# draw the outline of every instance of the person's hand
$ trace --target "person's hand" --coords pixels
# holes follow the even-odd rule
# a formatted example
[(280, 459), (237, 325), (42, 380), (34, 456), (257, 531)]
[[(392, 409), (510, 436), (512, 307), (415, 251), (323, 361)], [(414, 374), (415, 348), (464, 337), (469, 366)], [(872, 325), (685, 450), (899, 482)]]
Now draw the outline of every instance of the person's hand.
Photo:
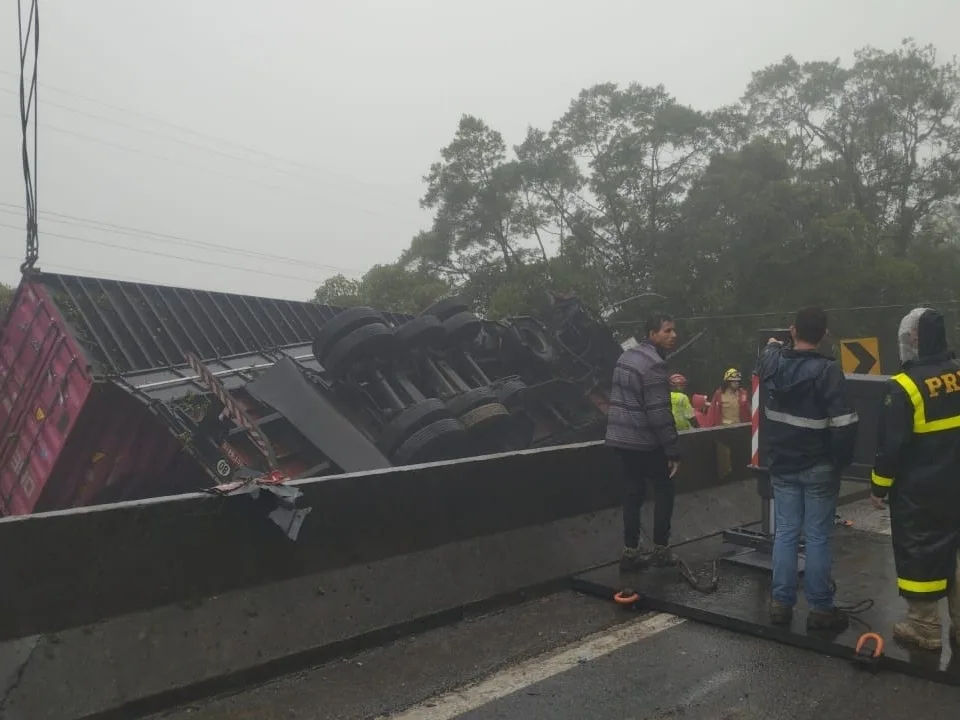
[(774, 337), (770, 337), (767, 344), (782, 344), (782, 341)]
[(680, 460), (672, 460), (668, 462), (669, 477), (672, 478), (674, 477), (678, 470), (680, 465)]
[(885, 505), (883, 499), (875, 495), (871, 494), (870, 498), (871, 502), (875, 509), (880, 510), (886, 510)]

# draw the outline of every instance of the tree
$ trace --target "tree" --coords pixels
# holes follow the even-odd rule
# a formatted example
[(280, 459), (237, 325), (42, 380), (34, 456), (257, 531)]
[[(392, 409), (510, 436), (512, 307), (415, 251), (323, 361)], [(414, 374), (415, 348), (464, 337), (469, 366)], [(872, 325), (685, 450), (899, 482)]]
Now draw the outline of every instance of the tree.
[(360, 280), (347, 278), (341, 274), (328, 278), (315, 292), (314, 302), (343, 307), (368, 306), (378, 310), (400, 313), (417, 314), (438, 299), (450, 293), (452, 288), (444, 279), (420, 269), (410, 270), (400, 264), (374, 265)]
[(507, 268), (520, 263), (520, 243), (523, 238), (523, 224), (518, 216), (520, 180), (516, 165), (507, 161), (505, 144), (501, 135), (476, 117), (464, 115), (450, 144), (441, 150), (441, 160), (433, 164), (425, 179), (427, 189), (420, 206), (436, 211), (431, 232), (420, 235), (407, 257), (411, 259), (430, 260), (437, 270), (456, 275), (464, 268), (493, 263), (498, 260)]
[(3, 283), (0, 283), (0, 316), (4, 316), (13, 300), (16, 291), (14, 288)]
[(451, 293), (451, 286), (445, 279), (424, 270), (410, 270), (399, 264), (376, 265), (365, 274), (360, 284), (360, 295), (366, 304), (377, 309), (399, 313), (416, 314), (422, 311), (438, 299)]
[(348, 278), (342, 274), (338, 274), (326, 279), (315, 292), (314, 301), (322, 304), (345, 307), (353, 307), (363, 304), (361, 296), (361, 280)]
[(899, 257), (905, 257), (918, 230), (948, 200), (960, 194), (960, 65), (955, 59), (939, 65), (933, 46), (919, 46), (908, 38), (897, 51), (888, 52), (868, 47), (856, 52), (854, 65), (846, 69), (838, 61), (799, 63), (791, 57), (756, 73), (743, 99), (759, 129), (789, 146), (796, 167), (816, 174), (834, 184), (838, 195), (877, 228), (878, 237)]
[(623, 88), (609, 82), (582, 91), (554, 126), (552, 134), (556, 141), (587, 172), (584, 189), (573, 203), (577, 210), (568, 223), (583, 253), (592, 255), (592, 265), (605, 270), (610, 300), (656, 289), (659, 267), (671, 261), (670, 238), (678, 220), (679, 202), (719, 142), (709, 115), (678, 103), (662, 86), (646, 87), (635, 83)]

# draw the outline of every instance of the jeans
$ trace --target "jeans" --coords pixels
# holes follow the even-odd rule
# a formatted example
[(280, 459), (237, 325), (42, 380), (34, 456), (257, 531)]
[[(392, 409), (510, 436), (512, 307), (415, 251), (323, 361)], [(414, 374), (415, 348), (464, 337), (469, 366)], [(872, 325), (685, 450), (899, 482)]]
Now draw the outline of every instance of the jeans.
[(828, 465), (820, 465), (797, 473), (771, 474), (775, 505), (775, 535), (773, 555), (772, 600), (792, 608), (797, 600), (798, 572), (798, 552), (802, 530), (806, 547), (804, 588), (810, 610), (829, 611), (834, 607), (834, 590), (831, 571), (832, 557), (831, 549), (840, 484), (840, 472)]
[(624, 547), (635, 549), (639, 547), (641, 508), (646, 495), (648, 479), (652, 484), (654, 496), (654, 543), (659, 546), (667, 546), (669, 541), (675, 494), (673, 479), (669, 475), (667, 457), (661, 450), (637, 451), (618, 449), (625, 471), (625, 491), (623, 507)]

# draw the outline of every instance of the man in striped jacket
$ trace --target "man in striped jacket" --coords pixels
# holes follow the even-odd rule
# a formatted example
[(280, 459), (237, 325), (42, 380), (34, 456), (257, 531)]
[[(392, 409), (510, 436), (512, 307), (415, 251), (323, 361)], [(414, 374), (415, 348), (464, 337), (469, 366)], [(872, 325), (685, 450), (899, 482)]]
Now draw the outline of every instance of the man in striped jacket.
[(680, 457), (678, 433), (672, 411), (666, 355), (675, 345), (677, 336), (673, 319), (664, 313), (650, 317), (645, 326), (645, 336), (638, 345), (625, 351), (620, 357), (614, 371), (609, 403), (606, 443), (620, 455), (625, 471), (626, 490), (623, 505), (624, 547), (620, 568), (627, 571), (641, 569), (646, 563), (639, 553), (640, 515), (648, 480), (653, 484), (655, 506), (654, 517), (654, 551), (650, 559), (657, 566), (675, 565), (676, 561), (668, 547), (674, 500), (673, 477), (679, 467)]

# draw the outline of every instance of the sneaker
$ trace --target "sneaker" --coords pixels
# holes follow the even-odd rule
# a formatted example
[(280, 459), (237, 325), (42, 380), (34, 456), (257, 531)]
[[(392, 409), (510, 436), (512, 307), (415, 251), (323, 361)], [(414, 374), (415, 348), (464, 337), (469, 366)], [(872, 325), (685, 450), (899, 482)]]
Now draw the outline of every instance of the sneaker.
[(846, 613), (836, 608), (826, 611), (815, 611), (811, 610), (807, 616), (806, 627), (808, 631), (826, 631), (838, 633), (842, 632), (848, 628), (849, 624), (849, 618)]
[(656, 545), (650, 557), (650, 563), (655, 567), (662, 568), (676, 566), (679, 562), (677, 558), (668, 546), (662, 546)]
[(793, 608), (773, 599), (770, 604), (770, 619), (772, 624), (780, 626), (787, 626), (791, 624), (792, 620)]
[(942, 641), (940, 628), (933, 626), (920, 626), (907, 620), (895, 624), (893, 630), (893, 636), (896, 640), (916, 646), (926, 650), (939, 651), (942, 647)]
[(634, 572), (646, 568), (648, 564), (647, 558), (641, 555), (636, 548), (624, 548), (620, 561), (620, 570), (626, 572)]

